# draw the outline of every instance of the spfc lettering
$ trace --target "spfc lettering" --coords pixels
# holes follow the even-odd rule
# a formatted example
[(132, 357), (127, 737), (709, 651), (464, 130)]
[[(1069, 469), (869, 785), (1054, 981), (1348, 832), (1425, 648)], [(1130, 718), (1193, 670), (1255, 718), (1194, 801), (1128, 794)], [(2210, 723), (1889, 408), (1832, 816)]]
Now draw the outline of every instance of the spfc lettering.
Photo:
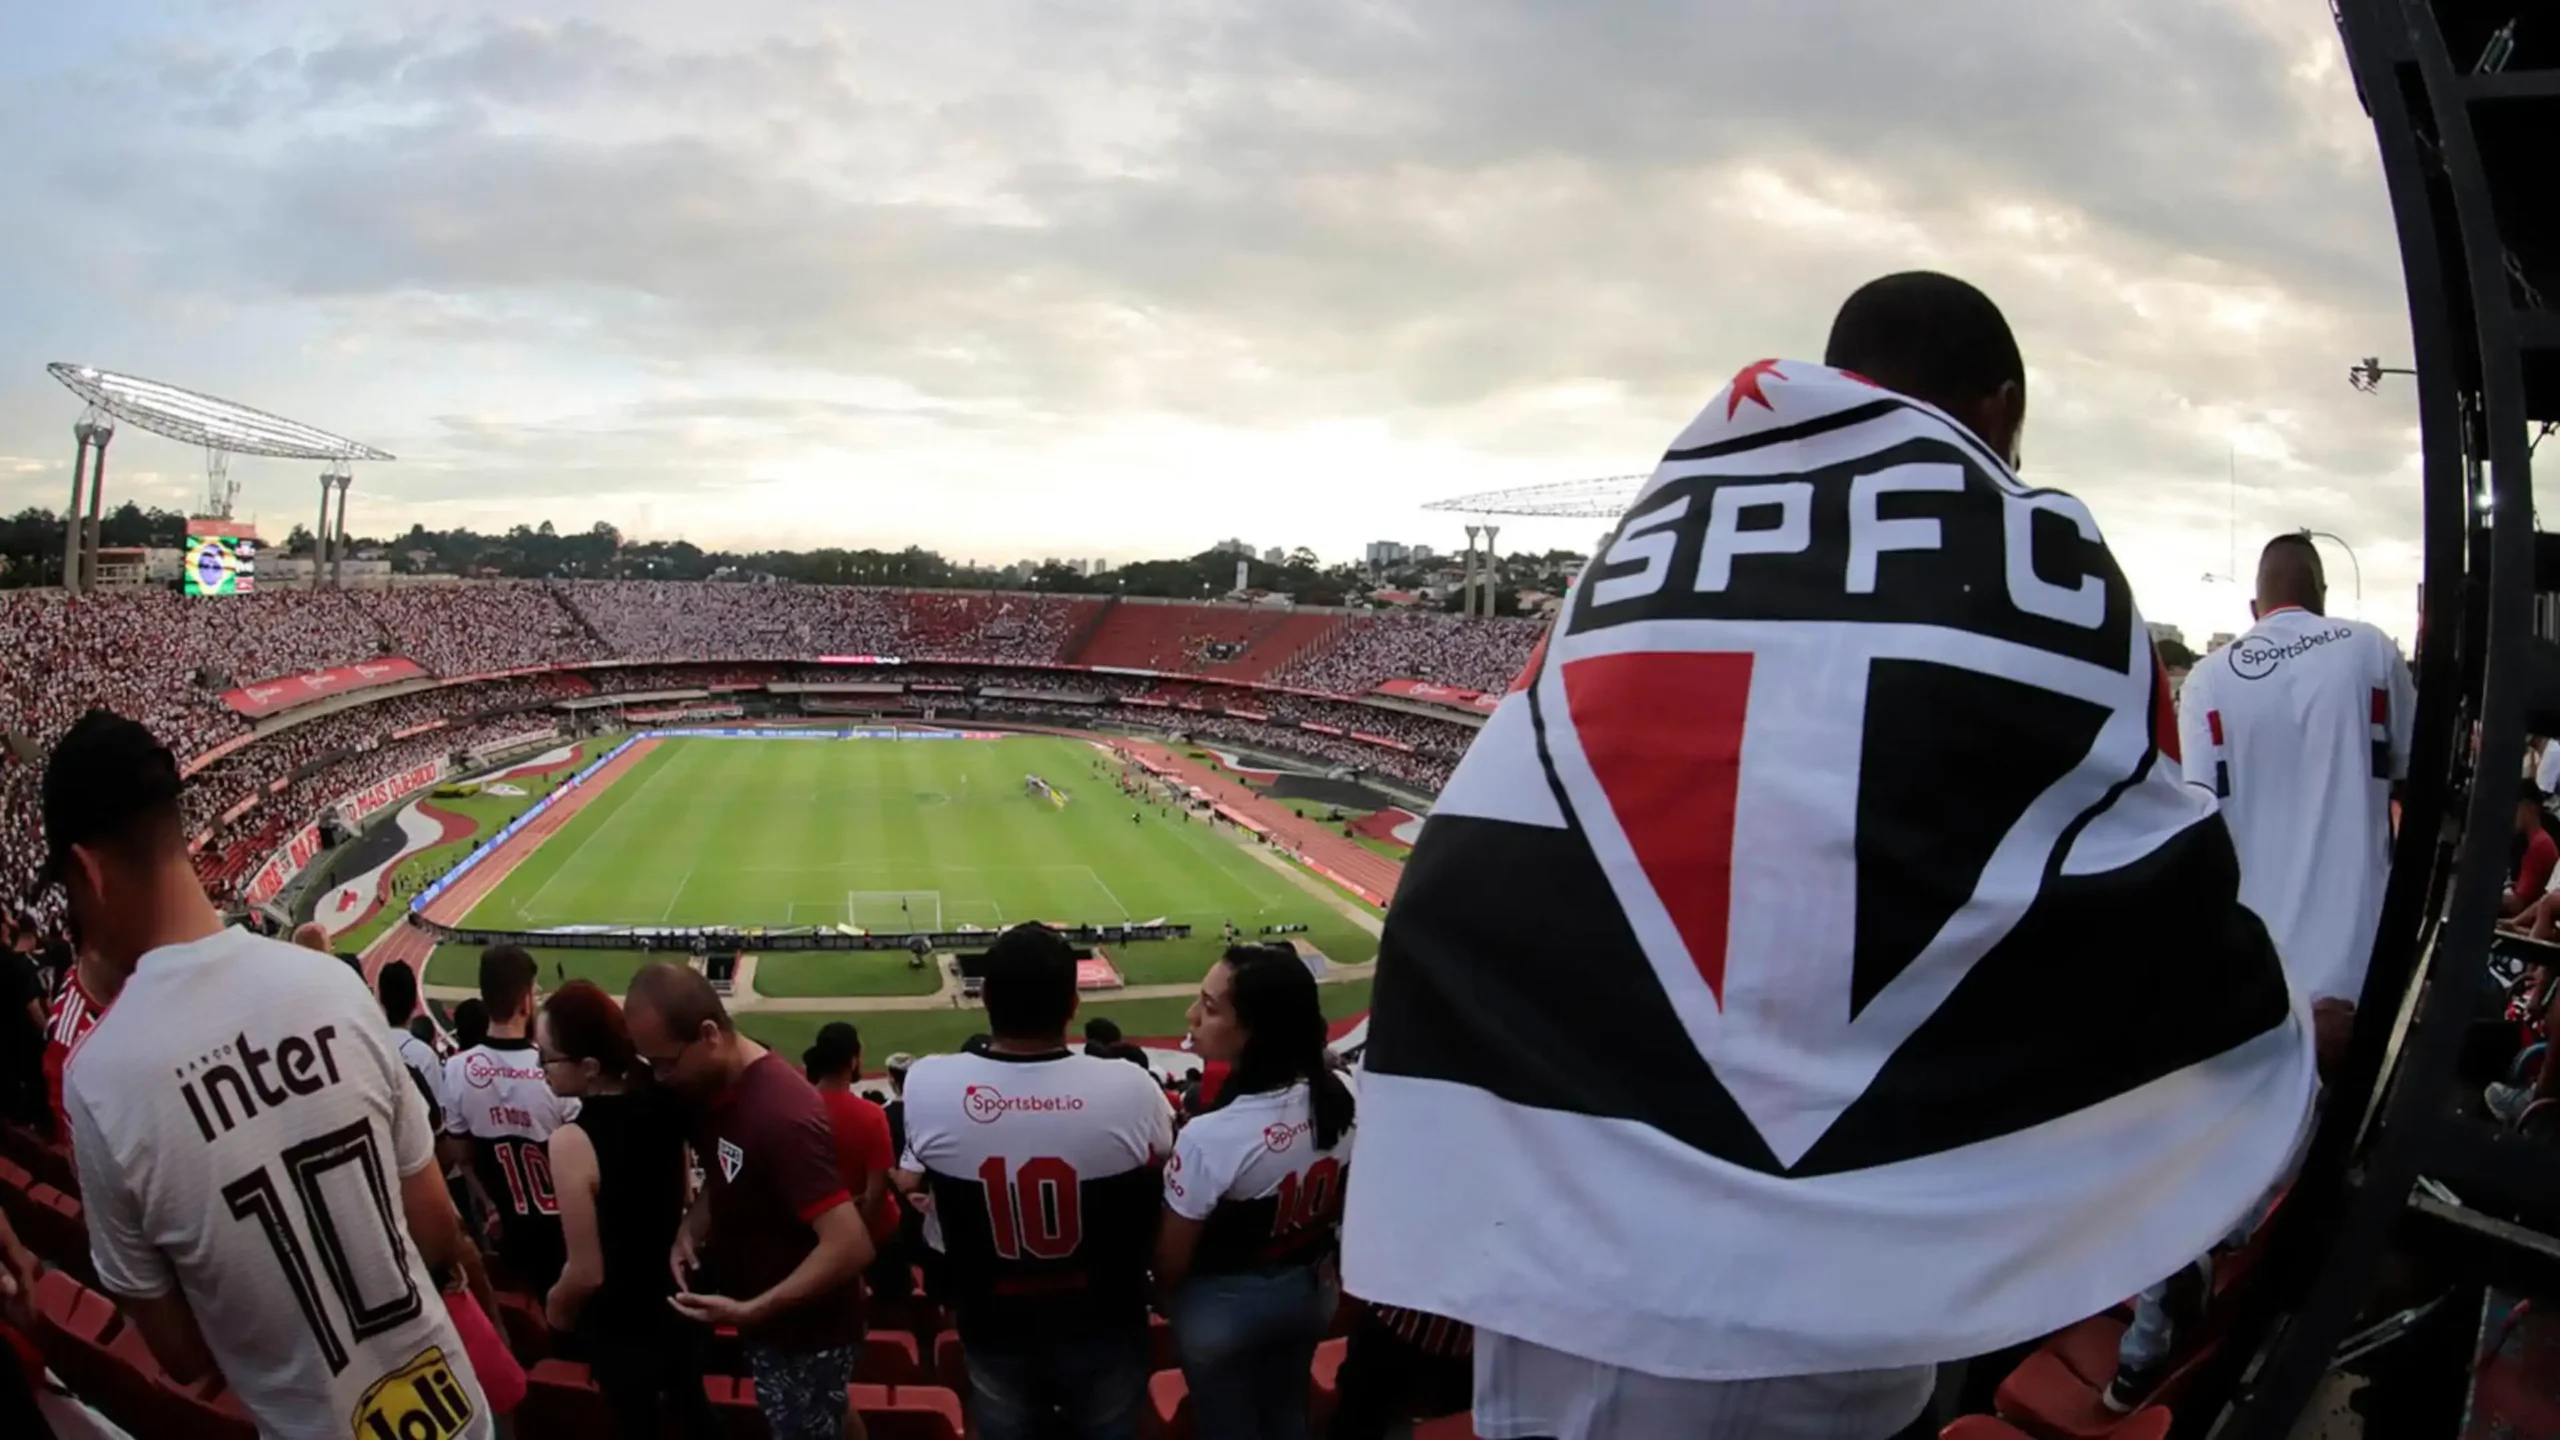
[(2022, 489), (1952, 440), (1921, 438), (1796, 475), (1694, 474), (1665, 480), (1630, 512), (1586, 580), (1567, 621), (1568, 634), (1654, 621), (1787, 620), (1943, 626), (2123, 670), (2133, 603), (2087, 509), (2069, 495)]

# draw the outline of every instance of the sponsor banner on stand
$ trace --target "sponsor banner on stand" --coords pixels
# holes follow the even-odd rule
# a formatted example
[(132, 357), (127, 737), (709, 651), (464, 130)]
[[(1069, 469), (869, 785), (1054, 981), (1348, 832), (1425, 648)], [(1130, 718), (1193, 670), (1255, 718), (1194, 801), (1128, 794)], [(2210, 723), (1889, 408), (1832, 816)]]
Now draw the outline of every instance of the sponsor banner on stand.
[(1468, 710), (1489, 716), (1498, 706), (1501, 695), (1411, 679), (1397, 679), (1384, 682), (1376, 687), (1375, 693), (1405, 700)]
[(821, 655), (815, 663), (827, 665), (868, 666), (894, 666), (906, 663), (899, 657), (867, 655)]
[(1222, 707), (1224, 714), (1229, 717), (1259, 723), (1269, 721), (1270, 715), (1266, 712), (1229, 704)]
[[(438, 759), (389, 775), (340, 798), (332, 807), (344, 815), (350, 825), (360, 827), (367, 818), (412, 793), (434, 784), (446, 771), (445, 761)], [(322, 849), (317, 822), (303, 826), (257, 870), (242, 894), (251, 904), (261, 904), (276, 897)]]
[(223, 695), (224, 703), (238, 714), (261, 717), (340, 694), (426, 677), (426, 672), (414, 662), (404, 658), (393, 657), (265, 680), (232, 689)]
[(1334, 736), (1343, 736), (1347, 732), (1337, 727), (1313, 721), (1299, 721), (1299, 728), (1309, 731)]
[(445, 727), (452, 723), (447, 719), (439, 718), (393, 731), (389, 738), (393, 740), (401, 740), (432, 732)]
[(1365, 732), (1351, 731), (1348, 738), (1404, 753), (1413, 753), (1414, 749), (1411, 745), (1393, 738)]

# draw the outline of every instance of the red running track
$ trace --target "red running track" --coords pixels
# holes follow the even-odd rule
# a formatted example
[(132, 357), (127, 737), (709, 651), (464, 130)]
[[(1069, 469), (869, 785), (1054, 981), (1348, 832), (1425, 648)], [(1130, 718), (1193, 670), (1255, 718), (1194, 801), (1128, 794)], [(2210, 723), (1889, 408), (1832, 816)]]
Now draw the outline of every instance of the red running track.
[[(622, 777), (661, 742), (655, 739), (640, 739), (577, 788), (567, 792), (445, 890), (427, 908), (425, 917), (439, 924), (457, 925), (519, 865), (615, 780)], [(395, 924), (365, 956), (365, 974), (370, 984), (383, 966), (394, 960), (407, 961), (423, 980), (426, 964), (436, 946), (432, 935), (416, 926), (404, 922)]]

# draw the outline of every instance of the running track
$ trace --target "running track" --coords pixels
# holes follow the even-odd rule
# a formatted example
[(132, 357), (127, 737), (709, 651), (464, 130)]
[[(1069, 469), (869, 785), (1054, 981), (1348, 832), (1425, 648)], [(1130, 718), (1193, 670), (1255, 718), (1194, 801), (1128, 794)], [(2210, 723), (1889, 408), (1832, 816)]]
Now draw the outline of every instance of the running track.
[[(567, 792), (438, 896), (425, 913), (438, 924), (457, 925), (519, 865), (611, 784), (624, 776), (661, 742), (651, 737), (634, 741), (622, 754), (575, 789)], [(394, 960), (407, 961), (423, 982), (426, 964), (436, 946), (432, 935), (405, 920), (394, 924), (365, 955), (365, 973), (369, 984), (378, 978), (381, 967)]]

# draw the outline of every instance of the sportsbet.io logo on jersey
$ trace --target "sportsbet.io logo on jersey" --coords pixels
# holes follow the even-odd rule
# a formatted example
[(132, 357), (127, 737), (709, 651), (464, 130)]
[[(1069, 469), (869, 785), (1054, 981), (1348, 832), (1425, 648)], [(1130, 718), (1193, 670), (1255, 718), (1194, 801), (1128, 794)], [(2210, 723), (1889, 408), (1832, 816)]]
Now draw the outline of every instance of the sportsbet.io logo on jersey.
[(2285, 660), (2298, 657), (2316, 648), (2353, 638), (2354, 632), (2344, 625), (2306, 633), (2290, 641), (2246, 638), (2233, 642), (2228, 648), (2230, 668), (2240, 678), (2246, 680), (2262, 679), (2273, 673)]
[(432, 1347), (366, 1390), (351, 1420), (356, 1440), (443, 1440), (460, 1435), (476, 1413), (468, 1393), (441, 1347)]
[(1058, 1096), (1004, 1097), (994, 1086), (973, 1084), (966, 1087), (963, 1099), (964, 1110), (970, 1120), (982, 1124), (992, 1124), (1003, 1118), (1008, 1112), (1038, 1114), (1066, 1113), (1084, 1110), (1086, 1101), (1080, 1096)]

